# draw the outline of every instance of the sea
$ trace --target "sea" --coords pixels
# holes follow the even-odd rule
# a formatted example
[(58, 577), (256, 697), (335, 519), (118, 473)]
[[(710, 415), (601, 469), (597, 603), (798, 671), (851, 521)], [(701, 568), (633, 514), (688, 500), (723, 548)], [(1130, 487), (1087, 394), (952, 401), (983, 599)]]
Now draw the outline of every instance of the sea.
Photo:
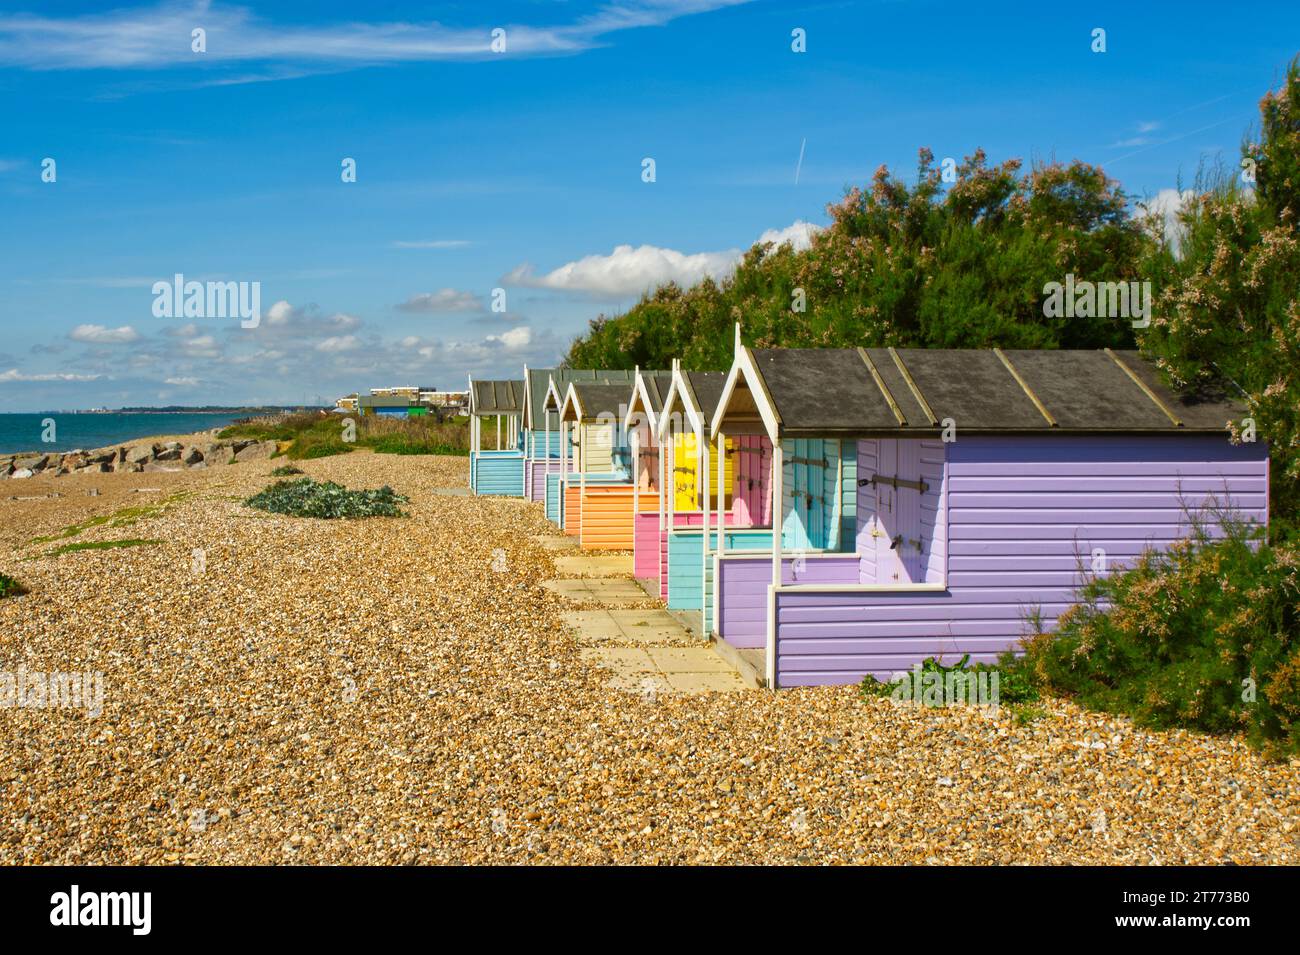
[(136, 439), (157, 435), (179, 435), (223, 427), (248, 414), (195, 412), (157, 413), (69, 413), (53, 412), (32, 414), (0, 414), (0, 455), (21, 452), (47, 452), (97, 448), (126, 443)]

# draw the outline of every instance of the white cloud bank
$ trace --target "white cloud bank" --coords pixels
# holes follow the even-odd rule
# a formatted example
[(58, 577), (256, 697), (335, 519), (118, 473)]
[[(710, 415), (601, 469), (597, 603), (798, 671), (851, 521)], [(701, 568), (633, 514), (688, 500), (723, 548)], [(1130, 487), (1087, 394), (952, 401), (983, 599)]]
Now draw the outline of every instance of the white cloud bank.
[[(590, 255), (538, 276), (530, 264), (524, 263), (511, 270), (502, 280), (503, 284), (614, 297), (631, 297), (671, 282), (684, 286), (693, 285), (708, 276), (718, 280), (733, 272), (743, 253), (739, 249), (691, 254), (651, 245), (619, 245), (608, 255)], [(797, 252), (808, 248), (819, 227), (801, 219), (783, 229), (764, 231), (757, 243), (790, 244)]]
[(120, 344), (133, 342), (139, 339), (139, 334), (130, 326), (121, 326), (117, 328), (109, 328), (103, 325), (91, 324), (82, 324), (75, 327), (69, 334), (69, 338), (74, 341), (95, 344)]
[(23, 374), (14, 368), (0, 374), (0, 382), (77, 382), (98, 380), (101, 376), (97, 374), (86, 375), (67, 373), (55, 373)]
[(405, 302), (395, 306), (400, 311), (414, 313), (479, 312), (483, 310), (482, 300), (474, 293), (449, 288), (445, 288), (433, 293), (425, 293), (413, 296)]

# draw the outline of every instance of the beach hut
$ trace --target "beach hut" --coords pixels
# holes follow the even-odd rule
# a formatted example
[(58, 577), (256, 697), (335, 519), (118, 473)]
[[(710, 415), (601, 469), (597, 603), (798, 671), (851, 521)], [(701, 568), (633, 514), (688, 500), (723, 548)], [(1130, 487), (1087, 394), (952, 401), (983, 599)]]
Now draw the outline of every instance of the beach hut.
[(630, 383), (606, 383), (571, 381), (567, 388), (560, 415), (562, 431), (565, 438), (571, 430), (573, 437), (571, 444), (562, 441), (562, 447), (573, 454), (573, 470), (564, 473), (564, 533), (578, 537), (582, 550), (631, 550), (635, 492), (631, 482), (630, 449), (622, 423), (630, 392)]
[[(576, 381), (591, 383), (619, 383), (630, 389), (634, 371), (622, 369), (561, 369), (550, 369), (543, 389), (540, 371), (531, 379), (541, 395), (540, 403), (534, 400), (532, 407), (541, 413), (529, 421), (554, 430), (529, 438), (529, 444), (538, 450), (525, 466), (535, 472), (532, 479), (545, 508), (546, 517), (559, 527), (563, 527), (563, 491), (566, 473), (572, 470), (576, 459), (572, 446), (577, 433), (571, 428), (561, 430), (559, 416), (569, 383)], [(562, 435), (566, 435), (567, 447), (561, 448)]]
[[(660, 593), (671, 610), (700, 611), (700, 633), (708, 633), (713, 612), (713, 554), (716, 549), (719, 514), (725, 515), (728, 550), (769, 549), (771, 541), (770, 462), (772, 446), (766, 435), (757, 433), (731, 436), (720, 443), (709, 438), (709, 420), (724, 390), (727, 373), (684, 371), (676, 364), (670, 389), (659, 419), (658, 429), (665, 471), (663, 505), (658, 528), (661, 554)], [(716, 489), (725, 489), (720, 500)], [(641, 546), (653, 548), (648, 540)]]
[[(523, 382), (519, 380), (474, 380), (469, 378), (470, 407), (470, 485), (475, 494), (519, 497), (523, 495), (523, 453), (520, 447), (520, 417), (523, 406)], [(488, 429), (495, 431), (494, 447), (490, 450), (484, 448), (483, 426), (485, 419), (493, 419)]]
[(661, 489), (665, 486), (666, 466), (660, 455), (658, 432), (661, 413), (672, 386), (673, 375), (671, 371), (645, 371), (637, 370), (623, 425), (629, 437), (634, 495), (633, 564), (635, 576), (656, 588), (661, 587), (661, 565), (665, 560), (666, 535), (662, 534), (663, 516)]
[(988, 663), (1020, 642), (1033, 616), (1049, 628), (1073, 602), (1085, 573), (1112, 573), (1149, 548), (1163, 548), (1188, 534), (1191, 514), (1211, 522), (1221, 506), (1263, 525), (1268, 517), (1268, 455), (1263, 443), (1232, 444), (1224, 424), (1245, 414), (1241, 406), (1224, 398), (1184, 401), (1164, 387), (1154, 366), (1131, 351), (1069, 351), (868, 349), (750, 349), (739, 346), (711, 427), (713, 437), (759, 433), (774, 442), (771, 476), (780, 530), (765, 554), (735, 552), (726, 546), (714, 557), (718, 586), (715, 633), (752, 662), (770, 687), (856, 682), (868, 672), (883, 680), (930, 657)]
[(544, 501), (546, 494), (546, 472), (555, 470), (560, 457), (558, 407), (549, 406), (546, 400), (553, 376), (565, 374), (559, 369), (532, 369), (524, 367), (524, 406), (521, 419), (522, 437), (522, 449), (524, 457), (524, 498), (534, 501)]

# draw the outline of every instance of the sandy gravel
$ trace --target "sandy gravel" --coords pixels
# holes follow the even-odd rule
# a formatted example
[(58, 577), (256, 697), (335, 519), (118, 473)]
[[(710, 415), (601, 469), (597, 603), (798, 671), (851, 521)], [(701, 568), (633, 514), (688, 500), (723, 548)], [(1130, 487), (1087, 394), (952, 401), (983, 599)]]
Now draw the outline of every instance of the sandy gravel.
[[(0, 709), (0, 863), (1018, 863), (1299, 863), (1300, 766), (1264, 764), (1238, 740), (1135, 731), (1126, 723), (1054, 703), (1050, 715), (1026, 727), (968, 709), (922, 711), (858, 697), (854, 688), (646, 698), (608, 688), (560, 623), (561, 601), (538, 585), (553, 573), (552, 555), (528, 539), (548, 529), (536, 504), (433, 494), (464, 483), (464, 459), (355, 454), (300, 464), (309, 474), (363, 488), (388, 483), (412, 498), (409, 519), (327, 522), (283, 518), (245, 509), (237, 500), (267, 485), (272, 461), (194, 472), (39, 477), (0, 485), (0, 568), (32, 587), (26, 597), (0, 600), (0, 669), (103, 671), (107, 684), (103, 713), (95, 719), (73, 710)], [(129, 524), (94, 526), (68, 541), (146, 538), (161, 544), (45, 556), (57, 543), (28, 543), (90, 517), (161, 502)], [(50, 492), (63, 496), (27, 502), (5, 499)], [(196, 571), (192, 549), (202, 548), (205, 567)]]

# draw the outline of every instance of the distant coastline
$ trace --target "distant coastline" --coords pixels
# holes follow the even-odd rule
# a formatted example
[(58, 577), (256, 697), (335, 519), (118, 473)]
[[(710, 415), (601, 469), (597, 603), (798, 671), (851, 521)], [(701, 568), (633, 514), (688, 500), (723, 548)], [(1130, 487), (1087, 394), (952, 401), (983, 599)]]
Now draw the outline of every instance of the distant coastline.
[(125, 444), (163, 434), (184, 435), (221, 429), (241, 419), (285, 411), (281, 405), (270, 408), (238, 408), (217, 410), (161, 409), (81, 412), (63, 411), (13, 414), (0, 412), (0, 455), (31, 452), (46, 453), (94, 449)]
[(45, 411), (15, 413), (15, 414), (72, 415), (166, 414), (220, 414), (252, 417), (256, 416), (318, 410), (318, 406), (284, 405), (260, 406), (240, 406), (207, 405), (195, 406), (125, 407), (114, 409), (101, 408), (49, 410)]

